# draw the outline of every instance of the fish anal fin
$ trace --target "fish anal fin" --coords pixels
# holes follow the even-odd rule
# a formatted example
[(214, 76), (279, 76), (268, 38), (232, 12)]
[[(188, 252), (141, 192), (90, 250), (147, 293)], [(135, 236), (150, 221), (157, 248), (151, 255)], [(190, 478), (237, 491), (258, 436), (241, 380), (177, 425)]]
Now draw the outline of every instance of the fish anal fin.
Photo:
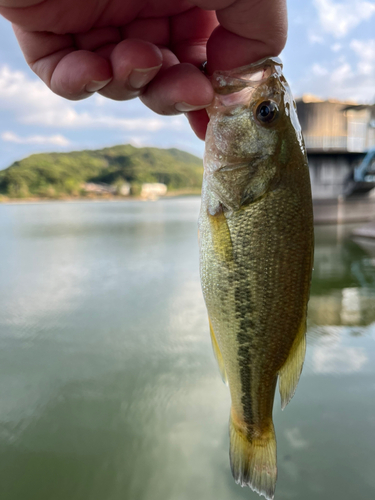
[(209, 323), (212, 345), (215, 357), (217, 361), (219, 368), (220, 373), (224, 384), (228, 385), (227, 375), (226, 372), (223, 357), (220, 350), (212, 325), (210, 318), (209, 319)]
[(263, 496), (268, 500), (273, 500), (277, 477), (276, 450), (276, 443), (274, 427), (271, 419), (269, 425), (255, 436), (250, 438), (239, 425), (238, 426), (232, 412), (230, 420), (230, 460), (232, 473), (236, 483), (242, 486), (248, 486), (254, 491)]
[(306, 349), (306, 321), (304, 318), (290, 351), (289, 356), (279, 372), (279, 389), (281, 400), (281, 408), (284, 409), (294, 395), (302, 371)]

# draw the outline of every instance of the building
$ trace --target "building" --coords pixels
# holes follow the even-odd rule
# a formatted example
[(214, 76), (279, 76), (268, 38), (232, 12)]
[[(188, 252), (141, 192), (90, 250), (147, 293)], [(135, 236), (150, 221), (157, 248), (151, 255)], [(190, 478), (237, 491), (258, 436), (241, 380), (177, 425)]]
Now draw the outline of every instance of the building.
[(140, 193), (141, 198), (145, 199), (146, 200), (156, 200), (160, 197), (166, 195), (167, 191), (167, 187), (165, 184), (161, 183), (144, 183), (143, 185), (142, 183), (141, 195)]
[(308, 155), (313, 197), (315, 199), (333, 199), (348, 193), (347, 185), (353, 175), (355, 167), (359, 166), (369, 150), (375, 147), (375, 105), (358, 104), (351, 102), (344, 102), (332, 99), (324, 101), (314, 96), (306, 95), (296, 101), (298, 114), (304, 137)]

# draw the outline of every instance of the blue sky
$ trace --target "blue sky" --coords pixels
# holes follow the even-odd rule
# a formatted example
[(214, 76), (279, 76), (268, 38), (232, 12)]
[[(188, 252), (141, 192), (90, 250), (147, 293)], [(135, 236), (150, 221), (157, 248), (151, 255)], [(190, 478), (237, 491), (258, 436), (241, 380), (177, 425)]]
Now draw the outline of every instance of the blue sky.
[[(0, 17), (0, 169), (9, 166), (12, 162), (37, 152), (50, 151), (67, 151), (83, 149), (96, 149), (117, 144), (131, 143), (136, 146), (176, 147), (202, 156), (204, 145), (191, 131), (184, 116), (164, 117), (152, 113), (137, 100), (124, 102), (111, 101), (97, 95), (80, 102), (67, 101), (53, 94), (30, 70), (24, 60), (8, 22)], [(335, 98), (363, 103), (375, 103), (375, 0), (290, 0), (288, 4), (289, 16), (289, 39), (282, 55), (285, 74), (296, 97), (309, 93), (325, 98)]]

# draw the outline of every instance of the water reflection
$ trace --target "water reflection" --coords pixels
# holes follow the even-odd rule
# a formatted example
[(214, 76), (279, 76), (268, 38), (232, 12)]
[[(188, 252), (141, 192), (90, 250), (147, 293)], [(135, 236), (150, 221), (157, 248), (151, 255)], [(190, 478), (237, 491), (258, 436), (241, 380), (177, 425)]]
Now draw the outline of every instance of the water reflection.
[[(309, 307), (309, 320), (312, 325), (363, 326), (375, 322), (375, 309), (374, 305), (375, 293), (375, 268), (373, 259), (368, 250), (360, 246), (347, 235), (342, 241), (332, 238), (332, 234), (327, 233), (327, 228), (322, 229), (318, 227), (316, 231), (316, 240), (313, 279)], [(347, 231), (350, 235), (350, 227)]]
[(341, 375), (360, 372), (366, 369), (369, 360), (369, 356), (366, 348), (352, 338), (372, 335), (375, 327), (375, 270), (371, 253), (367, 247), (361, 246), (350, 238), (351, 227), (342, 228), (338, 239), (335, 228), (321, 228), (317, 227), (316, 232), (316, 243), (313, 280), (309, 305), (308, 322), (308, 339), (311, 346), (311, 357), (307, 365), (307, 369), (312, 369), (315, 373)]

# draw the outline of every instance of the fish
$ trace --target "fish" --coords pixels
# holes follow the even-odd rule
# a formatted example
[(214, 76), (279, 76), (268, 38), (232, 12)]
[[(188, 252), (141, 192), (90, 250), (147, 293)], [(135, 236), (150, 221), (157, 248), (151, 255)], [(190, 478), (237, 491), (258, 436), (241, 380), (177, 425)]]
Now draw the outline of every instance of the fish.
[(249, 65), (229, 71), (217, 71), (210, 77), (216, 95), (208, 110), (209, 120), (205, 145), (201, 208), (199, 216), (200, 275), (203, 294), (209, 317), (209, 326), (213, 348), (223, 380), (230, 387), (231, 403), (229, 428), (231, 469), (235, 481), (242, 486), (246, 485), (269, 500), (273, 499), (277, 477), (276, 442), (272, 413), (276, 386), (278, 380), (282, 409), (286, 406), (294, 394), (302, 371), (306, 347), (306, 318), (313, 263), (314, 233), (310, 178), (303, 137), (291, 91), (282, 71), (282, 61), (278, 58), (269, 57)]

